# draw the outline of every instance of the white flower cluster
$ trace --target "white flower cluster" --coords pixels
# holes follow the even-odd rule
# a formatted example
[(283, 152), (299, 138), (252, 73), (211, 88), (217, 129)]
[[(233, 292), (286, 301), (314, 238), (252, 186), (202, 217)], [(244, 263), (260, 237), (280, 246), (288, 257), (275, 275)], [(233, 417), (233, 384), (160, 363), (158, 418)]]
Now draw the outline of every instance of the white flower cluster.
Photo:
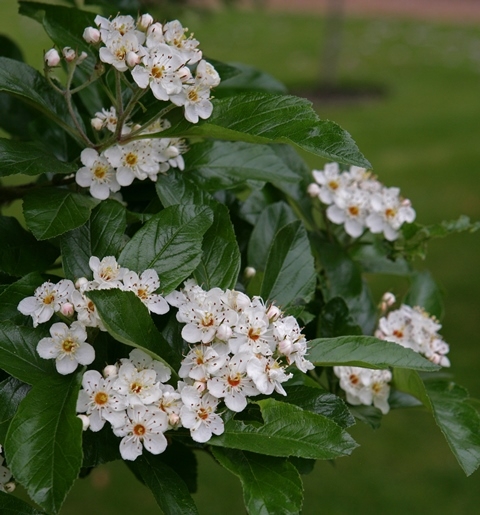
[(64, 375), (74, 372), (78, 365), (90, 365), (95, 357), (94, 349), (87, 341), (87, 327), (97, 327), (101, 330), (105, 330), (92, 301), (85, 295), (87, 291), (116, 288), (126, 291), (133, 291), (142, 301), (151, 313), (163, 314), (169, 311), (169, 305), (161, 295), (154, 293), (161, 286), (157, 272), (152, 269), (145, 270), (141, 275), (120, 266), (114, 257), (108, 256), (101, 260), (93, 255), (88, 262), (93, 274), (93, 280), (89, 281), (85, 278), (78, 279), (75, 284), (67, 279), (62, 279), (56, 285), (48, 281), (37, 288), (33, 295), (22, 300), (18, 305), (18, 310), (23, 314), (32, 317), (34, 327), (51, 319), (56, 312), (72, 320), (76, 313), (76, 320), (69, 325), (62, 322), (51, 324), (50, 337), (42, 338), (37, 345), (37, 351), (43, 359), (55, 359), (57, 371)]
[[(444, 367), (450, 367), (450, 362), (446, 355), (449, 350), (449, 346), (438, 333), (441, 327), (437, 320), (420, 307), (412, 307), (402, 304), (399, 309), (390, 312), (387, 316), (380, 318), (378, 328), (374, 334), (377, 338), (393, 342), (419, 353), (434, 363)], [(385, 414), (389, 411), (388, 399), (390, 391), (391, 372), (387, 370), (377, 370), (358, 367), (336, 366), (334, 372), (340, 380), (340, 387), (345, 391), (347, 401), (353, 405), (374, 405)], [(386, 293), (381, 302), (391, 306), (396, 300), (391, 293)]]
[(318, 197), (322, 203), (329, 205), (326, 211), (327, 218), (335, 224), (343, 224), (346, 233), (355, 238), (360, 237), (367, 227), (373, 234), (382, 233), (387, 240), (394, 241), (399, 235), (399, 230), (403, 223), (410, 223), (414, 221), (416, 214), (408, 199), (403, 199), (398, 188), (386, 188), (364, 168), (353, 166), (347, 171), (342, 172), (337, 163), (328, 163), (323, 170), (313, 170), (312, 175), (316, 181), (308, 186), (308, 193), (313, 197)]
[[(175, 138), (147, 138), (134, 140), (122, 145), (116, 143), (99, 153), (94, 148), (87, 148), (82, 151), (80, 157), (83, 166), (76, 173), (75, 180), (81, 187), (88, 187), (91, 195), (95, 198), (103, 200), (109, 197), (111, 193), (119, 191), (122, 186), (129, 186), (135, 179), (156, 181), (159, 173), (165, 174), (172, 166), (184, 170), (183, 154), (189, 149), (184, 139)], [(98, 130), (106, 127), (110, 132), (115, 132), (118, 119), (115, 108), (111, 107), (96, 113), (96, 117), (92, 119), (92, 126)], [(159, 120), (143, 131), (139, 131), (139, 135), (147, 135), (164, 130), (170, 126), (168, 120)], [(122, 132), (125, 135), (139, 128), (131, 124), (124, 124)]]
[(3, 450), (2, 445), (0, 445), (0, 492), (11, 493), (15, 488), (15, 482), (11, 481), (12, 475), (11, 471), (3, 465), (4, 461), (4, 457), (1, 454)]

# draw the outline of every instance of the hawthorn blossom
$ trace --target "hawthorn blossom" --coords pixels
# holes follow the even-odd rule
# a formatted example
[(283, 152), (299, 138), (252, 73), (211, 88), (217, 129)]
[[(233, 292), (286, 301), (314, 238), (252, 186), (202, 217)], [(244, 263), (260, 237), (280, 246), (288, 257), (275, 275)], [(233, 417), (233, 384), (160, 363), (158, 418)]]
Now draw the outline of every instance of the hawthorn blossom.
[(130, 271), (125, 274), (123, 278), (124, 289), (127, 291), (133, 291), (145, 305), (149, 311), (158, 314), (166, 314), (169, 310), (169, 305), (161, 295), (153, 293), (160, 287), (160, 281), (157, 273), (154, 269), (150, 269), (143, 272), (139, 277), (137, 273)]
[(141, 349), (135, 348), (130, 353), (128, 359), (122, 359), (119, 361), (123, 364), (128, 362), (134, 365), (134, 366), (139, 372), (143, 370), (152, 370), (156, 372), (156, 381), (163, 383), (169, 380), (171, 376), (171, 369), (159, 361), (154, 359)]
[[(8, 488), (9, 482), (12, 477), (12, 473), (11, 472), (8, 468), (3, 465), (4, 461), (4, 457), (0, 455), (0, 491), (2, 492), (6, 492), (11, 491), (13, 490)], [(0, 445), (0, 452), (2, 450)]]
[(95, 287), (100, 289), (117, 288), (123, 289), (122, 279), (127, 271), (127, 269), (121, 267), (113, 256), (107, 256), (100, 260), (97, 256), (92, 256), (89, 260), (89, 266), (93, 273), (94, 281), (91, 287)]
[(195, 39), (193, 38), (193, 34), (188, 37), (186, 36), (187, 28), (184, 28), (178, 20), (173, 20), (163, 25), (163, 35), (166, 43), (173, 46), (179, 51), (187, 63), (193, 64), (199, 61), (202, 57), (202, 52), (197, 47), (200, 43)]
[(113, 387), (119, 394), (123, 395), (128, 406), (138, 406), (152, 404), (158, 401), (161, 396), (161, 391), (157, 379), (157, 374), (155, 370), (151, 369), (137, 370), (133, 363), (126, 361), (120, 367), (118, 371), (118, 375)]
[(108, 198), (111, 192), (116, 192), (120, 190), (120, 185), (117, 181), (116, 176), (116, 172), (105, 157), (101, 155), (95, 150), (91, 148), (86, 148), (81, 153), (80, 157), (82, 162), (85, 166), (79, 169), (76, 174), (75, 179), (78, 184), (83, 187), (88, 187), (91, 195), (100, 200), (104, 200)]
[(345, 231), (351, 236), (355, 238), (360, 236), (363, 232), (365, 227), (365, 221), (368, 214), (369, 198), (367, 193), (361, 190), (350, 190), (344, 189), (339, 192), (335, 198), (333, 203), (328, 207), (326, 212), (328, 219), (337, 224), (344, 224)]
[(129, 69), (126, 59), (127, 55), (131, 52), (136, 53), (141, 57), (145, 52), (138, 40), (137, 36), (131, 32), (127, 32), (123, 35), (119, 32), (112, 32), (105, 40), (103, 30), (99, 30), (102, 34), (102, 40), (106, 46), (100, 48), (99, 53), (100, 60), (105, 63), (110, 64), (115, 67), (118, 71), (124, 72)]
[(170, 100), (176, 105), (184, 107), (185, 118), (192, 123), (198, 123), (199, 118), (206, 119), (210, 117), (213, 110), (213, 106), (210, 100), (210, 87), (202, 81), (196, 80), (193, 84), (187, 84), (183, 86), (181, 91), (175, 94), (170, 95)]

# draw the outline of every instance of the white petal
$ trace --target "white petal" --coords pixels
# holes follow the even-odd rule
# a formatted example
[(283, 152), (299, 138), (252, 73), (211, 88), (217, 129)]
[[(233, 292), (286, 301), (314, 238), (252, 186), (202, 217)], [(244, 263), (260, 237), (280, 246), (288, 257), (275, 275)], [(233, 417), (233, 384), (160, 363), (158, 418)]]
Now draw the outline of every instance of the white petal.
[(74, 359), (72, 359), (69, 357), (65, 357), (62, 359), (57, 359), (56, 362), (56, 368), (59, 373), (63, 375), (66, 375), (71, 373), (75, 371), (78, 366), (78, 362)]
[(91, 345), (87, 343), (83, 343), (78, 348), (75, 353), (75, 357), (78, 362), (82, 365), (89, 365), (94, 361), (95, 357), (95, 350)]
[(57, 357), (59, 352), (52, 338), (42, 338), (37, 345), (37, 351), (40, 356), (44, 359), (53, 359)]
[(149, 433), (144, 439), (143, 444), (146, 449), (153, 454), (159, 454), (165, 451), (167, 445), (167, 441), (163, 433)]
[(119, 447), (121, 455), (124, 460), (134, 461), (136, 458), (142, 454), (142, 446), (140, 441), (131, 437), (126, 436), (122, 440)]

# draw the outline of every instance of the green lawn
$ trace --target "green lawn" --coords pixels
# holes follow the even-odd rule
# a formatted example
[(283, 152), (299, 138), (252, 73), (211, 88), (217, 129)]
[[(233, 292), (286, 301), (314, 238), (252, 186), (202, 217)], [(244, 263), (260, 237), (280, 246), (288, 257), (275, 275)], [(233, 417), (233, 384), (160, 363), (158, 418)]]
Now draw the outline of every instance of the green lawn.
[[(419, 223), (432, 223), (466, 214), (480, 220), (480, 28), (465, 26), (450, 26), (391, 19), (350, 19), (347, 24), (341, 63), (341, 82), (381, 85), (387, 93), (382, 99), (340, 104), (316, 103), (315, 107), (321, 116), (335, 121), (350, 132), (382, 181), (388, 185), (401, 187), (403, 194), (412, 200)], [(313, 474), (305, 477), (305, 514), (442, 514), (469, 515), (477, 512), (480, 501), (479, 471), (468, 479), (464, 476), (431, 418), (422, 411), (410, 410), (390, 413), (376, 432), (359, 425), (351, 431), (361, 446), (353, 455), (334, 464), (318, 463)], [(241, 61), (264, 69), (295, 90), (313, 86), (318, 75), (323, 20), (317, 16), (226, 11), (205, 16), (190, 13), (181, 21), (196, 33), (205, 55), (227, 61)], [(446, 291), (446, 312), (442, 333), (451, 346), (452, 372), (459, 383), (467, 387), (473, 395), (480, 398), (480, 384), (477, 367), (480, 362), (480, 273), (480, 233), (470, 235), (462, 234), (432, 243), (426, 262), (417, 264), (429, 268)], [(86, 507), (94, 513), (111, 514), (136, 513), (140, 502), (145, 498), (142, 513), (159, 513), (149, 493), (138, 489), (138, 482), (114, 465), (77, 484), (63, 511), (64, 515), (84, 513)], [(201, 457), (199, 491), (196, 497), (202, 515), (242, 515), (241, 491), (237, 481), (206, 457)], [(48, 47), (47, 39), (33, 45), (33, 38), (42, 33), (33, 22), (18, 20), (13, 0), (3, 0), (0, 9), (1, 28), (25, 47), (27, 60), (37, 67), (41, 65), (41, 50)], [(323, 162), (314, 156), (305, 156), (312, 167), (321, 167)], [(394, 279), (386, 276), (380, 287), (396, 287)], [(92, 496), (90, 482), (95, 485)]]

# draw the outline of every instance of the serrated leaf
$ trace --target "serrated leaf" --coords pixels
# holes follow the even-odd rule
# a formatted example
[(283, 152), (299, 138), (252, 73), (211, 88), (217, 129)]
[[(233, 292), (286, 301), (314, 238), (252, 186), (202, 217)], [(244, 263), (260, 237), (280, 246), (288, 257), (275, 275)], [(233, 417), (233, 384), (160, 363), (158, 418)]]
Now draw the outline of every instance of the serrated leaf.
[(315, 291), (316, 275), (314, 263), (306, 231), (300, 220), (288, 224), (278, 231), (270, 247), (261, 288), (261, 296), (266, 300), (268, 299), (285, 309), (296, 304), (308, 302)]
[(76, 404), (82, 373), (65, 376), (55, 374), (45, 377), (36, 384), (21, 403), (10, 425), (5, 444), (5, 452), (9, 467), (17, 481), (25, 487), (31, 499), (49, 513), (57, 513), (73, 483), (78, 476), (82, 462), (82, 454), (81, 441), (82, 425), (76, 414)]
[(28, 227), (38, 240), (49, 239), (63, 234), (82, 225), (89, 219), (91, 211), (98, 203), (98, 201), (90, 197), (78, 194), (65, 189), (51, 188), (43, 188), (29, 192), (25, 197), (23, 206), (25, 219)]
[(300, 513), (303, 500), (303, 487), (301, 479), (297, 470), (288, 460), (234, 449), (213, 448), (212, 453), (220, 464), (239, 478), (242, 484), (245, 506), (249, 515), (291, 515)]
[(248, 246), (248, 254), (247, 252), (248, 265), (253, 267), (258, 271), (264, 271), (271, 245), (278, 231), (286, 225), (296, 220), (296, 218), (290, 207), (284, 202), (277, 202), (266, 207), (260, 215), (251, 234)]
[(82, 438), (83, 458), (82, 467), (91, 468), (102, 464), (121, 459), (120, 451), (119, 449), (120, 439), (115, 436), (110, 425), (106, 424), (99, 432), (85, 431)]
[(71, 174), (76, 172), (78, 168), (75, 164), (62, 162), (54, 156), (43, 150), (36, 145), (28, 142), (4, 139), (0, 137), (0, 177), (18, 174), (33, 176), (46, 173), (65, 174)]
[(441, 320), (444, 314), (443, 293), (438, 285), (428, 271), (418, 271), (411, 275), (410, 287), (403, 302), (411, 306), (421, 306), (425, 311)]
[(332, 338), (325, 338), (315, 339), (309, 342), (308, 359), (319, 366), (331, 366), (340, 365), (382, 369), (393, 367), (406, 368), (424, 371), (435, 371), (441, 368), (412, 350), (395, 343), (368, 336), (354, 335)]
[(0, 442), (4, 442), (10, 421), (13, 417), (20, 403), (25, 397), (30, 390), (30, 386), (23, 382), (11, 377), (9, 377), (0, 383)]
[(169, 293), (192, 273), (200, 262), (202, 255), (202, 242), (203, 236), (213, 222), (213, 212), (206, 206), (178, 205), (168, 207), (148, 221), (132, 238), (123, 249), (118, 260), (122, 265), (139, 273), (151, 268), (156, 270), (160, 278), (162, 292)]
[(357, 445), (351, 436), (330, 419), (310, 412), (289, 404), (270, 399), (255, 402), (260, 406), (264, 424), (258, 427), (236, 420), (232, 418), (225, 423), (225, 430), (222, 435), (213, 437), (208, 443), (211, 445), (254, 452), (271, 456), (278, 456), (283, 457), (294, 456), (313, 459), (331, 459), (350, 454)]
[(90, 218), (84, 225), (66, 233), (61, 237), (62, 262), (66, 277), (74, 280), (80, 277), (86, 277), (92, 280), (92, 271), (89, 265), (89, 260), (92, 255), (102, 259), (107, 256), (118, 256), (125, 243), (124, 236), (126, 225), (126, 210), (120, 203), (113, 200), (104, 200), (92, 212)]
[(0, 294), (0, 322), (8, 320), (14, 323), (20, 323), (26, 319), (27, 317), (19, 312), (17, 308), (20, 301), (29, 296), (33, 295), (35, 289), (42, 284), (44, 280), (41, 275), (36, 272), (26, 275), (17, 281), (7, 286)]
[(174, 111), (168, 116), (173, 126), (161, 133), (163, 137), (182, 137), (197, 136), (254, 143), (284, 143), (293, 144), (303, 149), (328, 159), (369, 168), (370, 164), (359, 151), (350, 135), (333, 122), (321, 120), (312, 108), (311, 102), (297, 97), (264, 93), (241, 93), (235, 96), (213, 100), (213, 113), (211, 117), (196, 124), (187, 123), (181, 110)]
[(17, 219), (10, 217), (0, 216), (0, 240), (2, 243), (2, 250), (0, 254), (0, 271), (4, 272), (10, 275), (18, 277), (36, 271), (42, 271), (51, 266), (60, 253), (56, 248), (47, 242), (39, 242), (28, 232), (21, 226)]
[(0, 510), (3, 515), (43, 515), (44, 512), (38, 510), (20, 499), (9, 494), (4, 493), (0, 491)]
[(350, 412), (355, 418), (368, 425), (375, 430), (380, 428), (383, 417), (382, 411), (374, 406), (360, 405), (354, 406), (349, 406)]
[(480, 465), (480, 413), (469, 402), (469, 397), (466, 389), (448, 380), (428, 380), (424, 383), (416, 372), (407, 370), (394, 370), (394, 376), (395, 386), (399, 389), (412, 395), (421, 401), (433, 415), (436, 422), (443, 434), (454, 455), (467, 476), (471, 475)]
[(15, 325), (9, 321), (0, 322), (0, 367), (11, 375), (24, 382), (30, 384), (35, 384), (43, 379), (46, 375), (55, 374), (55, 370), (52, 360), (46, 360), (40, 357), (36, 351), (37, 345), (41, 338), (46, 337), (49, 333), (45, 327), (38, 327), (34, 329), (29, 327)]
[[(97, 312), (110, 335), (120, 342), (133, 347), (139, 348), (149, 354), (155, 359), (161, 361), (171, 368), (171, 364), (176, 362), (172, 355), (172, 351), (163, 337), (158, 331), (146, 307), (142, 302), (133, 292), (116, 289), (87, 291), (86, 294), (94, 303)], [(176, 371), (172, 369), (173, 375), (176, 376)]]
[(348, 307), (343, 299), (339, 297), (334, 297), (323, 306), (318, 319), (318, 336), (324, 338), (328, 338), (346, 335), (361, 335), (362, 333), (361, 328), (357, 325), (350, 315)]
[(181, 204), (209, 205), (213, 198), (211, 194), (200, 188), (185, 174), (176, 170), (170, 170), (168, 175), (160, 177), (156, 184), (156, 188), (157, 194), (160, 200), (165, 207)]
[(288, 168), (270, 146), (239, 142), (213, 141), (207, 141), (192, 145), (189, 151), (185, 156), (185, 172), (191, 173), (192, 180), (199, 184), (207, 191), (214, 191), (236, 187), (248, 180), (264, 181), (274, 183), (278, 181), (294, 182), (298, 180), (298, 176)]
[(198, 511), (184, 481), (179, 477), (175, 471), (163, 462), (162, 457), (145, 453), (134, 461), (128, 463), (129, 468), (138, 476), (142, 479), (145, 484), (152, 492), (158, 504), (166, 515), (197, 515)]

